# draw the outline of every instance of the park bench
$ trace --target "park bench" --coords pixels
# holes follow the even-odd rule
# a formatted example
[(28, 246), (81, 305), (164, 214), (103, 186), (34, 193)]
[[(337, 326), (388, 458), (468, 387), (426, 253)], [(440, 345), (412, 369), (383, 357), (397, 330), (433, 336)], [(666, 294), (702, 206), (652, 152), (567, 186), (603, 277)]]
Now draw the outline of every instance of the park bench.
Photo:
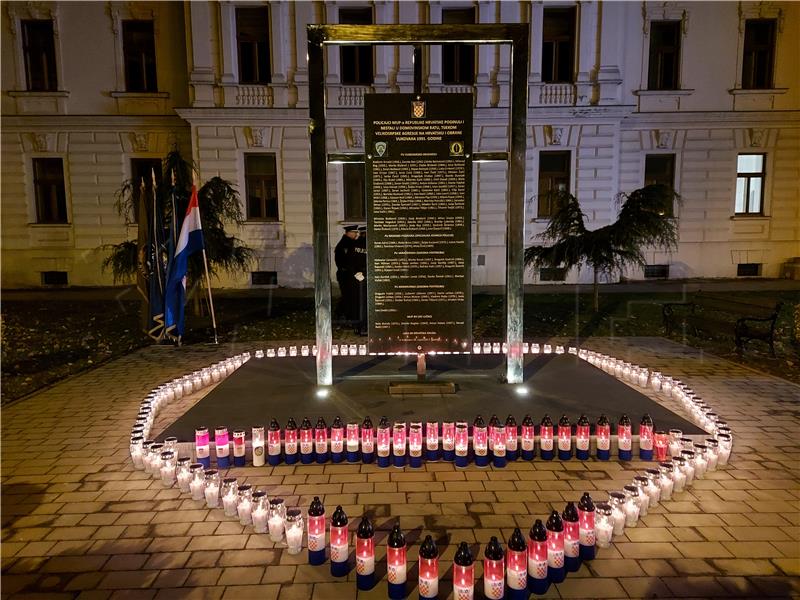
[(696, 336), (701, 331), (731, 335), (734, 335), (737, 352), (743, 352), (745, 344), (752, 339), (761, 339), (769, 344), (771, 355), (775, 357), (774, 346), (775, 323), (782, 303), (771, 300), (749, 299), (745, 300), (712, 295), (698, 291), (687, 301), (663, 304), (662, 309), (663, 322), (668, 336), (676, 326), (685, 324), (692, 327)]

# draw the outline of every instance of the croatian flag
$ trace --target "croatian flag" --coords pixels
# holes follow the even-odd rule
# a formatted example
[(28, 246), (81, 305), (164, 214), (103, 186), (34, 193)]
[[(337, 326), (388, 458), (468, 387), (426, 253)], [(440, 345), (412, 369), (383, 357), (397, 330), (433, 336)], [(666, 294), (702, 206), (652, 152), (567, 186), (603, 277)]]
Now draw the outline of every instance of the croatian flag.
[(197, 190), (195, 186), (192, 186), (191, 198), (182, 224), (175, 251), (174, 257), (170, 265), (165, 296), (165, 326), (167, 332), (180, 337), (184, 332), (184, 309), (186, 290), (186, 278), (188, 267), (188, 259), (190, 255), (204, 248), (201, 220), (199, 211)]

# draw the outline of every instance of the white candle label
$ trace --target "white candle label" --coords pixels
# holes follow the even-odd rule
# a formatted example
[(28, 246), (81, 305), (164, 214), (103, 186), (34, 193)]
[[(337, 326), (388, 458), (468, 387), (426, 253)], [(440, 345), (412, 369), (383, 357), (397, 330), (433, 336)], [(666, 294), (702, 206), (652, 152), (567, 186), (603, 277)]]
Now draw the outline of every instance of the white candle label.
[(537, 579), (544, 579), (547, 577), (548, 565), (548, 560), (536, 560), (528, 559), (528, 572), (532, 578)]
[(357, 556), (356, 561), (356, 570), (358, 575), (368, 575), (374, 573), (375, 563), (374, 556), (365, 557)]
[(597, 449), (599, 450), (608, 451), (610, 448), (610, 439), (605, 437), (597, 437)]
[(325, 549), (325, 533), (316, 534), (308, 533), (308, 547), (310, 551), (317, 551)]
[(580, 528), (579, 535), (580, 545), (589, 546), (593, 546), (595, 543), (595, 529), (590, 529)]
[(487, 449), (485, 446), (481, 448), (479, 447), (475, 447), (474, 450), (476, 456), (486, 456), (487, 454)]
[(410, 456), (415, 457), (420, 457), (422, 453), (422, 451), (421, 447), (411, 447), (409, 452)]
[(579, 539), (565, 539), (564, 544), (564, 552), (565, 556), (573, 557), (577, 557), (579, 554)]
[(612, 513), (613, 517), (614, 523), (613, 531), (615, 535), (621, 535), (624, 531), (625, 521), (626, 517), (624, 512), (622, 510), (615, 508)]
[(570, 442), (570, 438), (565, 438), (559, 437), (558, 446), (559, 450), (565, 451), (569, 451), (571, 446)]
[[(296, 441), (294, 442), (286, 442), (285, 445), (285, 452), (290, 455), (293, 455), (297, 453), (297, 443)], [(310, 445), (308, 451), (309, 453), (310, 451)]]
[(640, 447), (640, 449), (645, 450), (652, 450), (652, 439), (648, 437), (640, 437), (639, 443)]
[(223, 446), (216, 446), (216, 452), (218, 457), (227, 457), (229, 454), (229, 446), (225, 445)]
[(358, 443), (357, 441), (353, 442), (348, 440), (347, 445), (347, 450), (350, 452), (354, 452), (358, 451)]
[(608, 524), (601, 524), (597, 526), (595, 533), (597, 545), (601, 547), (608, 547), (611, 542), (613, 529), (610, 523)]
[(372, 441), (364, 441), (362, 444), (362, 452), (369, 454), (373, 452), (374, 450), (374, 445)]
[(564, 566), (564, 559), (565, 555), (564, 550), (556, 549), (556, 550), (548, 548), (548, 566), (554, 568), (560, 568)]
[(553, 442), (552, 438), (542, 438), (540, 441), (541, 449), (544, 451), (549, 451), (553, 450)]
[(516, 590), (524, 590), (527, 586), (527, 571), (520, 571), (509, 569), (507, 571), (506, 578), (509, 588)]
[(349, 554), (349, 545), (343, 545), (337, 546), (331, 545), (330, 558), (332, 562), (343, 562), (347, 561)]
[[(389, 455), (389, 447), (387, 446), (383, 447), (379, 446), (378, 451), (378, 456), (383, 457), (388, 457)], [(363, 451), (366, 452), (366, 450)]]
[(523, 438), (522, 443), (522, 449), (527, 452), (535, 450), (534, 449), (534, 441), (531, 439), (527, 439)]
[[(305, 454), (309, 454), (312, 452), (313, 448), (313, 444), (310, 442), (302, 442), (301, 441), (300, 448), (301, 453)], [(287, 453), (288, 451), (288, 443), (287, 445)]]
[(197, 447), (196, 448), (196, 455), (198, 459), (202, 458), (206, 458), (209, 457), (210, 451), (209, 446), (199, 446)]
[(434, 451), (438, 449), (438, 439), (434, 439), (432, 440), (430, 439), (426, 441), (426, 446), (427, 450), (432, 451)]
[[(268, 446), (268, 451), (269, 455), (274, 456), (278, 455), (280, 454), (280, 450), (281, 448), (280, 443), (270, 443)], [(263, 454), (263, 448), (262, 446), (261, 451)]]
[(500, 600), (504, 595), (505, 590), (504, 587), (504, 582), (502, 579), (498, 580), (488, 580), (484, 575), (484, 592), (487, 599), (492, 600)]
[(589, 439), (587, 438), (577, 438), (576, 441), (576, 447), (578, 450), (587, 451), (589, 450)]
[(400, 565), (388, 565), (387, 568), (388, 581), (393, 584), (401, 584), (406, 582), (407, 575), (406, 568), (406, 564)]
[(619, 449), (625, 451), (630, 451), (632, 447), (631, 439), (629, 438), (618, 437), (618, 443)]
[(315, 449), (318, 454), (323, 454), (327, 452), (327, 442), (317, 442), (315, 445)]
[(474, 596), (474, 586), (468, 586), (454, 585), (454, 600), (473, 600)]
[(433, 598), (437, 597), (439, 588), (438, 583), (438, 578), (427, 578), (420, 576), (419, 579), (419, 596), (427, 598)]
[(506, 443), (507, 450), (512, 451), (512, 452), (517, 450), (517, 446), (518, 446), (516, 437), (507, 440)]
[(336, 441), (332, 441), (331, 444), (331, 451), (334, 453), (342, 453), (343, 451), (343, 444), (344, 444), (342, 440), (338, 440)]

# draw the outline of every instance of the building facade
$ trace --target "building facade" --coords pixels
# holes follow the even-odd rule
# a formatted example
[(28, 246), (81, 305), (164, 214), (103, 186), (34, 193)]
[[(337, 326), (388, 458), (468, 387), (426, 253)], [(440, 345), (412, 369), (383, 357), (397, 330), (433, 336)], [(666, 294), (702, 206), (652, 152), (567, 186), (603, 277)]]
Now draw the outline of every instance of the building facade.
[[(528, 23), (530, 28), (525, 240), (531, 244), (545, 228), (550, 209), (543, 191), (568, 188), (579, 200), (591, 229), (615, 220), (621, 194), (654, 182), (671, 184), (682, 197), (674, 212), (679, 219), (680, 243), (675, 253), (649, 252), (647, 268), (626, 274), (630, 278), (780, 276), (783, 262), (800, 255), (800, 6), (787, 2), (453, 2), (375, 2), (169, 2), (5, 3), (2, 9), (2, 280), (4, 287), (112, 284), (111, 274), (102, 272), (103, 246), (136, 237), (136, 230), (115, 209), (115, 193), (123, 180), (149, 172), (172, 147), (195, 160), (202, 180), (219, 175), (237, 184), (246, 220), (237, 234), (256, 251), (250, 275), (222, 279), (223, 286), (312, 286), (313, 279), (306, 24)], [(332, 47), (325, 50), (328, 152), (363, 154), (363, 94), (413, 91), (413, 53), (410, 46)], [(510, 57), (507, 47), (430, 46), (423, 52), (424, 91), (474, 93), (474, 147), (477, 152), (507, 151)], [(479, 163), (474, 167), (472, 280), (477, 286), (504, 283), (506, 166), (502, 163)], [(362, 165), (328, 165), (330, 238), (335, 245), (341, 225), (365, 221)], [(552, 269), (526, 273), (526, 281), (586, 281), (590, 274)]]

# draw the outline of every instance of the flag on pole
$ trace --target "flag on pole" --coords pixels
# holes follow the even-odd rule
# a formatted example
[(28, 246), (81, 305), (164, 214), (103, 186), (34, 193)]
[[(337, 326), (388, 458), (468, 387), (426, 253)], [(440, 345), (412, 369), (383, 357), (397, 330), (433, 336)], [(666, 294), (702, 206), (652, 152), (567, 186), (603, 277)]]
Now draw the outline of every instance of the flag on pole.
[(164, 334), (164, 309), (166, 273), (166, 267), (164, 259), (165, 242), (161, 203), (159, 199), (155, 171), (151, 170), (152, 180), (152, 210), (149, 231), (149, 238), (146, 257), (149, 282), (149, 310), (150, 320), (148, 326), (148, 335), (156, 340), (161, 340)]
[(186, 291), (186, 277), (188, 269), (188, 257), (196, 252), (203, 250), (204, 245), (196, 185), (193, 185), (190, 199), (175, 249), (175, 254), (170, 266), (165, 297), (165, 320), (167, 332), (180, 337), (184, 334), (184, 307)]

